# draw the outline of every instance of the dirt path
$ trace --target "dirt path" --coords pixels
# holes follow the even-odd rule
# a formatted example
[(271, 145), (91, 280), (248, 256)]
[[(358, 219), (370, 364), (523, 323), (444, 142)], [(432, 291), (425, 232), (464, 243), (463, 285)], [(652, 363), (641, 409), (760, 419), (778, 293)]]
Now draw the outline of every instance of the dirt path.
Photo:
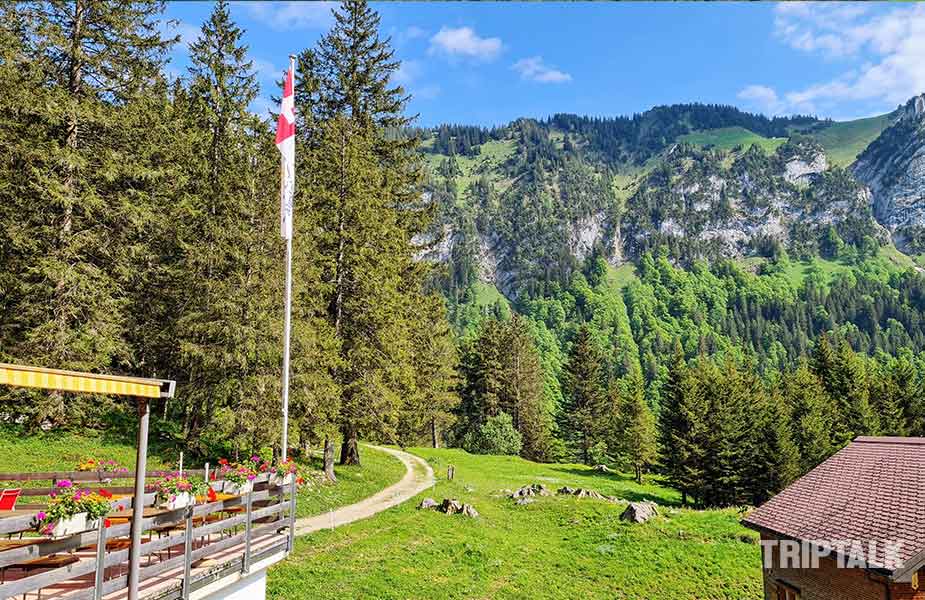
[(316, 516), (297, 519), (295, 535), (303, 535), (322, 529), (329, 529), (369, 517), (401, 503), (415, 496), (433, 485), (434, 481), (434, 472), (425, 460), (406, 452), (386, 447), (369, 446), (392, 455), (401, 461), (406, 466), (406, 473), (400, 481), (359, 502)]

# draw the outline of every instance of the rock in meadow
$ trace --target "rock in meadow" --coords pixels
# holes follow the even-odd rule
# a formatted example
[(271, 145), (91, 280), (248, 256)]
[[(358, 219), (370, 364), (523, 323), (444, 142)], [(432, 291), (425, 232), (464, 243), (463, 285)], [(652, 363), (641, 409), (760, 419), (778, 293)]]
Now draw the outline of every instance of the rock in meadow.
[(417, 509), (434, 509), (438, 507), (438, 503), (432, 498), (426, 498), (421, 501)]
[(621, 520), (637, 523), (644, 523), (658, 514), (658, 509), (656, 504), (652, 502), (631, 502), (620, 516)]

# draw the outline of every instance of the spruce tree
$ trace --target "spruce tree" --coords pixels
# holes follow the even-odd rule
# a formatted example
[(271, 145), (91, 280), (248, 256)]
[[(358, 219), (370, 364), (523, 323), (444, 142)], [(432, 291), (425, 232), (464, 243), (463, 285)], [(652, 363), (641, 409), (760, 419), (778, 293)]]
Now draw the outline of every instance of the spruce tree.
[[(77, 0), (73, 2), (8, 3), (3, 9), (5, 83), (17, 83), (18, 89), (3, 87), (4, 172), (0, 202), (4, 207), (3, 242), (4, 270), (15, 284), (4, 301), (4, 353), (23, 363), (91, 371), (126, 370), (134, 365), (134, 354), (126, 339), (127, 311), (125, 274), (132, 270), (131, 240), (141, 226), (133, 217), (147, 191), (134, 160), (133, 144), (142, 140), (123, 130), (119, 112), (155, 85), (170, 42), (161, 38), (157, 25), (164, 3), (130, 2), (100, 3)], [(78, 394), (32, 394), (31, 421), (64, 424), (99, 415), (100, 401), (83, 403)]]
[(618, 457), (623, 464), (629, 466), (633, 471), (636, 482), (641, 484), (643, 474), (657, 460), (657, 432), (655, 419), (645, 397), (645, 387), (641, 372), (634, 368), (618, 385), (614, 386), (616, 397), (613, 401), (616, 411), (615, 419), (616, 423), (612, 445), (614, 450), (613, 454)]
[(592, 464), (592, 449), (603, 440), (608, 412), (608, 403), (605, 391), (605, 377), (602, 354), (587, 325), (583, 325), (578, 331), (562, 374), (563, 402), (559, 417), (559, 431), (563, 439), (576, 456), (585, 464)]
[(783, 396), (788, 405), (793, 439), (800, 455), (800, 472), (807, 472), (829, 457), (835, 451), (835, 442), (833, 428), (834, 406), (827, 393), (805, 358), (801, 358), (796, 369), (788, 373), (783, 380)]
[(791, 420), (787, 404), (778, 391), (768, 395), (762, 395), (752, 406), (750, 412), (750, 438), (748, 442), (748, 461), (745, 472), (746, 499), (754, 506), (762, 504), (797, 478), (800, 473), (800, 457), (799, 450), (793, 441), (790, 428)]
[(668, 370), (668, 375), (660, 395), (662, 404), (659, 416), (660, 469), (670, 484), (682, 493), (682, 504), (687, 504), (689, 497), (696, 499), (700, 497), (702, 488), (703, 463), (705, 459), (705, 450), (703, 446), (703, 438), (705, 431), (706, 403), (702, 386), (697, 382), (687, 364), (679, 341), (675, 340), (672, 357)]

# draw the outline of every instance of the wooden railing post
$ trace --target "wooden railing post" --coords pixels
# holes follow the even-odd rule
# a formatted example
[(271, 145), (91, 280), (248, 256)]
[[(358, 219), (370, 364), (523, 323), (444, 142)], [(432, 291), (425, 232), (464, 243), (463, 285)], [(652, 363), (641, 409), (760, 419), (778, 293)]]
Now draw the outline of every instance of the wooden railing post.
[(297, 494), (297, 485), (296, 476), (293, 474), (290, 486), (290, 498), (289, 521), (288, 544), (288, 552), (292, 552), (294, 547), (295, 526), (296, 518)]
[(188, 506), (186, 512), (186, 517), (185, 521), (186, 535), (184, 542), (184, 570), (182, 586), (182, 596), (183, 600), (188, 600), (190, 593), (190, 587), (193, 538), (193, 506)]
[(245, 534), (245, 545), (242, 570), (245, 574), (249, 572), (250, 568), (251, 541), (252, 517), (252, 492), (248, 492), (245, 499), (246, 507)]
[(103, 587), (105, 571), (106, 545), (106, 535), (105, 516), (99, 519), (97, 540), (96, 565), (96, 570), (94, 584), (94, 600), (101, 600), (103, 596)]

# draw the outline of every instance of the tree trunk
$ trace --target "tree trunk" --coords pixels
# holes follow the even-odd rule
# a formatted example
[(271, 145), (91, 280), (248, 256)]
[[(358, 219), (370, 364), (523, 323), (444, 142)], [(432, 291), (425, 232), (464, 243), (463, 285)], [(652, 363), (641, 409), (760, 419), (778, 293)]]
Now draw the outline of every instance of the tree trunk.
[(687, 506), (688, 503), (687, 494), (685, 491), (682, 491), (682, 506)]
[(359, 466), (361, 463), (358, 448), (358, 433), (354, 427), (346, 427), (343, 432), (343, 440), (341, 450), (340, 465), (355, 465)]
[(642, 484), (642, 469), (639, 465), (635, 465), (635, 477), (637, 484)]
[(323, 460), (323, 467), (325, 479), (332, 483), (336, 483), (337, 479), (334, 470), (334, 448), (333, 444), (329, 438), (325, 437), (324, 441)]
[(439, 448), (439, 438), (438, 434), (436, 418), (432, 416), (431, 423), (432, 447), (435, 448)]

